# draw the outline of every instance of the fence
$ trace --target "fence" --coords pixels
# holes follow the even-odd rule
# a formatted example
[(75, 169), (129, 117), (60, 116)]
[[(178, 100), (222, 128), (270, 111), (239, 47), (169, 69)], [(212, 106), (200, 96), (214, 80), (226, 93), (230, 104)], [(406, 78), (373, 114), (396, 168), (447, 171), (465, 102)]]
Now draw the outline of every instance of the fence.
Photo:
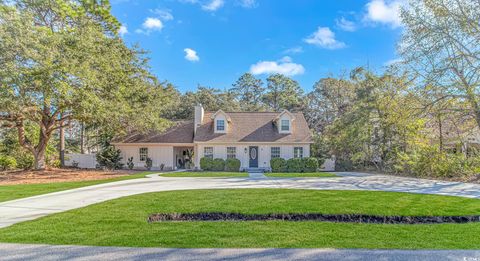
[(72, 168), (75, 164), (79, 164), (75, 167), (81, 168), (90, 169), (96, 168), (97, 163), (96, 158), (96, 154), (65, 154), (65, 165), (68, 166), (72, 166)]

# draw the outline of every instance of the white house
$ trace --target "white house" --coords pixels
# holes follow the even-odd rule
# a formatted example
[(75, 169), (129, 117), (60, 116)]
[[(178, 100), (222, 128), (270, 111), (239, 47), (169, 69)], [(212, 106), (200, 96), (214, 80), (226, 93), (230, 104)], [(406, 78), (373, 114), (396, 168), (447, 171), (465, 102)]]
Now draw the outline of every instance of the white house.
[(240, 160), (242, 169), (270, 169), (270, 159), (277, 157), (288, 159), (295, 157), (310, 157), (311, 134), (306, 121), (302, 113), (292, 113), (286, 110), (282, 112), (225, 112), (221, 110), (214, 112), (205, 112), (203, 106), (195, 106), (194, 120), (177, 122), (175, 126), (161, 133), (154, 132), (146, 134), (133, 133), (121, 139), (117, 139), (113, 144), (121, 150), (124, 163), (132, 156), (135, 167), (144, 168), (147, 156), (153, 160), (153, 169), (162, 169), (167, 170), (183, 168), (199, 168), (199, 162), (202, 157), (220, 158), (224, 159), (231, 158), (236, 158)]

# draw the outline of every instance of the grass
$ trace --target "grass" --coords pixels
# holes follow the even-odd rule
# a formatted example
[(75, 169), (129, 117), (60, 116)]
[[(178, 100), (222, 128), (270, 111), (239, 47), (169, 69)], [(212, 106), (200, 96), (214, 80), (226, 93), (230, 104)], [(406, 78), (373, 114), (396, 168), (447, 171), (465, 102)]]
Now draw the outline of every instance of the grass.
[(282, 177), (286, 178), (305, 177), (334, 177), (338, 176), (332, 173), (324, 172), (312, 172), (310, 173), (265, 173), (265, 176), (270, 177)]
[(242, 172), (215, 172), (201, 171), (198, 171), (194, 172), (178, 172), (162, 174), (161, 176), (166, 177), (249, 177), (248, 173)]
[(154, 173), (156, 172), (144, 172), (140, 173), (124, 176), (108, 179), (86, 181), (64, 182), (34, 184), (5, 185), (0, 185), (0, 202), (1, 202), (43, 194), (65, 190), (88, 186), (117, 181), (140, 178), (144, 178), (145, 175)]
[(477, 249), (480, 245), (480, 223), (456, 224), (398, 225), (312, 222), (258, 221), (244, 222), (180, 222), (146, 223), (149, 214), (163, 212), (203, 212), (216, 211), (250, 213), (294, 213), (318, 212), (334, 214), (349, 213), (380, 215), (467, 215), (480, 213), (480, 200), (456, 197), (388, 192), (360, 191), (326, 191), (282, 189), (231, 189), (229, 190), (195, 190), (149, 193), (122, 198), (14, 225), (0, 230), (0, 242), (113, 246), (202, 248), (213, 247), (227, 248), (244, 247), (315, 248), (435, 249)]

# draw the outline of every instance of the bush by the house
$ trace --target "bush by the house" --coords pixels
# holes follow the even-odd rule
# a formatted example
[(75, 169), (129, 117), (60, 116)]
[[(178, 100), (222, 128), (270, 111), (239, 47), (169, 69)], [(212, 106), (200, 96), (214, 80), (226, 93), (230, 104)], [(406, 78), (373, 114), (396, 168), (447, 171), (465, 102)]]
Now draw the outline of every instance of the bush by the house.
[(10, 156), (6, 156), (0, 155), (0, 170), (9, 170), (14, 169), (17, 167), (17, 163), (15, 158)]
[(304, 168), (304, 160), (303, 162), (302, 158), (292, 158), (288, 160), (287, 161), (287, 168), (288, 172), (303, 172)]
[(287, 170), (287, 163), (285, 159), (281, 158), (274, 158), (270, 160), (270, 165), (273, 173), (274, 172), (286, 172)]
[(153, 162), (151, 158), (149, 157), (147, 157), (145, 161), (145, 167), (147, 170), (151, 170), (152, 166), (153, 166)]
[(316, 172), (318, 168), (318, 161), (316, 158), (312, 157), (302, 158), (303, 164), (303, 172)]
[(121, 162), (122, 158), (121, 155), (121, 151), (116, 149), (112, 146), (107, 146), (102, 148), (100, 152), (96, 154), (96, 158), (99, 165), (110, 170), (116, 169), (120, 169), (124, 166)]
[(228, 158), (225, 163), (225, 169), (226, 171), (235, 172), (239, 172), (241, 164), (240, 160), (239, 160), (235, 158)]
[(133, 157), (131, 157), (127, 159), (127, 165), (128, 169), (132, 170), (134, 167)]
[(217, 158), (213, 160), (213, 164), (212, 169), (214, 171), (224, 171), (225, 169), (225, 162), (224, 160), (220, 158)]
[(213, 159), (206, 157), (204, 157), (200, 159), (200, 168), (205, 171), (209, 171), (213, 170)]

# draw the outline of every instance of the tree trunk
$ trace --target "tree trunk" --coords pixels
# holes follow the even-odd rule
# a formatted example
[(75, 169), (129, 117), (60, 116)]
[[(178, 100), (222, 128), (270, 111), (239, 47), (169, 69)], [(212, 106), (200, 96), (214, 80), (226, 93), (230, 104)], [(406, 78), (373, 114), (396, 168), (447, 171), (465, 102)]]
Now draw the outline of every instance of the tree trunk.
[(45, 149), (41, 150), (40, 150), (35, 153), (34, 154), (34, 169), (37, 170), (43, 170), (46, 168), (45, 155)]
[(85, 127), (83, 122), (81, 122), (81, 124), (80, 129), (81, 127), (80, 134), (80, 146), (81, 154), (85, 154), (85, 148), (84, 144), (85, 144), (84, 138), (85, 134)]
[(63, 122), (64, 121), (60, 122), (59, 135), (59, 153), (60, 165), (62, 168), (65, 167), (65, 130), (63, 126)]

